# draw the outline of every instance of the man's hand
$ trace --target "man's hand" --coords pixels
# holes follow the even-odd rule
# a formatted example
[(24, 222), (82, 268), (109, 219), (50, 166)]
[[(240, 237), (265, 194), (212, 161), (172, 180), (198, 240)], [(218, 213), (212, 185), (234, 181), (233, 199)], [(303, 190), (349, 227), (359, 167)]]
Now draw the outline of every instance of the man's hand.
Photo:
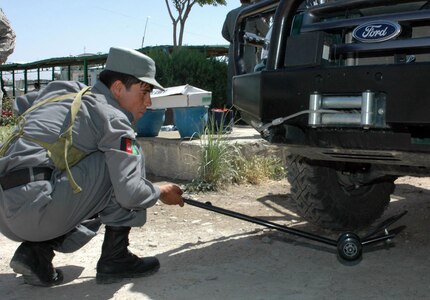
[(160, 191), (160, 199), (164, 204), (171, 205), (178, 205), (182, 207), (184, 206), (184, 202), (182, 198), (183, 191), (181, 190), (179, 186), (172, 184), (165, 184), (160, 186), (159, 185)]

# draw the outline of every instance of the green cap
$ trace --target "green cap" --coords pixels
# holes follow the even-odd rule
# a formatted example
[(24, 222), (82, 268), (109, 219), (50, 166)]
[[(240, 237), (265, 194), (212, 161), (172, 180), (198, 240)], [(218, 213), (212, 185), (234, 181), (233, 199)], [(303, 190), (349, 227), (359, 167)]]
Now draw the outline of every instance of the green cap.
[(107, 59), (105, 69), (130, 75), (134, 76), (140, 80), (149, 84), (159, 89), (164, 90), (164, 89), (155, 79), (156, 70), (155, 63), (150, 57), (135, 50), (131, 49), (116, 47), (111, 47)]

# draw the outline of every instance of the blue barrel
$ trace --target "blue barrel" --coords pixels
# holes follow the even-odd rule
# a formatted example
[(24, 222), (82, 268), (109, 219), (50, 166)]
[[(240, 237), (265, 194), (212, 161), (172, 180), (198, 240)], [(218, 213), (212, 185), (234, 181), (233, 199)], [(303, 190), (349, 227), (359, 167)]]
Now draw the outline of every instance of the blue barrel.
[(137, 135), (143, 137), (153, 137), (158, 136), (160, 129), (164, 122), (166, 109), (148, 109), (144, 114), (138, 121), (136, 124)]
[(215, 131), (211, 133), (231, 133), (233, 124), (234, 122), (233, 111), (228, 109), (220, 108), (212, 108), (209, 113), (208, 127), (211, 131)]
[(183, 107), (173, 108), (173, 115), (174, 123), (178, 130), (181, 138), (197, 138), (204, 132), (205, 126), (207, 122), (208, 116), (208, 111), (207, 107), (201, 106), (197, 106), (195, 107)]

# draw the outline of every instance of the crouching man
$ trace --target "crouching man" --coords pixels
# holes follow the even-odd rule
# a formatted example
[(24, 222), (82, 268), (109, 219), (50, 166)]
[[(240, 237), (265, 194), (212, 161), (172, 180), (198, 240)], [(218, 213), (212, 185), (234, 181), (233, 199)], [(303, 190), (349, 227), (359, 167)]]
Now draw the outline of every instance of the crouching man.
[(128, 251), (128, 238), (131, 227), (140, 227), (146, 223), (146, 210), (160, 200), (165, 204), (183, 206), (182, 191), (178, 186), (171, 184), (156, 186), (145, 178), (145, 163), (143, 153), (137, 142), (132, 123), (140, 118), (151, 104), (150, 92), (154, 88), (163, 89), (155, 79), (155, 63), (151, 58), (134, 50), (112, 47), (108, 55), (105, 70), (101, 72), (99, 81), (91, 88), (78, 82), (64, 81), (54, 81), (41, 90), (30, 93), (16, 99), (15, 110), (19, 116), (17, 130), (0, 148), (0, 232), (10, 239), (21, 242), (10, 263), (11, 268), (17, 273), (22, 274), (26, 283), (39, 286), (59, 285), (63, 279), (61, 270), (54, 268), (52, 262), (55, 252), (74, 252), (88, 242), (95, 234), (101, 224), (105, 224), (105, 235), (99, 260), (97, 264), (96, 283), (107, 283), (119, 281), (123, 278), (140, 277), (154, 273), (161, 267), (156, 257), (138, 257)]

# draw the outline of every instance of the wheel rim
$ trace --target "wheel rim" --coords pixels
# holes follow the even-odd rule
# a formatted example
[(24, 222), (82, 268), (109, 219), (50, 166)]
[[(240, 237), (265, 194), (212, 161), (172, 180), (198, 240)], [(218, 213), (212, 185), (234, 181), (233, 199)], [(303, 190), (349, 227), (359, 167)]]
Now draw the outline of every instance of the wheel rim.
[(345, 233), (340, 236), (338, 240), (338, 244), (337, 247), (339, 256), (346, 260), (351, 261), (355, 260), (361, 257), (362, 249), (362, 245), (360, 241), (360, 239), (356, 234), (352, 233)]
[(343, 191), (347, 194), (353, 196), (359, 196), (364, 195), (370, 191), (372, 187), (372, 185), (365, 185), (361, 183), (359, 179), (361, 178), (360, 174), (356, 173), (346, 173), (342, 171), (336, 171), (336, 175), (340, 186)]
[(342, 252), (348, 257), (354, 257), (358, 254), (359, 250), (359, 249), (355, 243), (350, 241), (348, 241), (343, 245)]

